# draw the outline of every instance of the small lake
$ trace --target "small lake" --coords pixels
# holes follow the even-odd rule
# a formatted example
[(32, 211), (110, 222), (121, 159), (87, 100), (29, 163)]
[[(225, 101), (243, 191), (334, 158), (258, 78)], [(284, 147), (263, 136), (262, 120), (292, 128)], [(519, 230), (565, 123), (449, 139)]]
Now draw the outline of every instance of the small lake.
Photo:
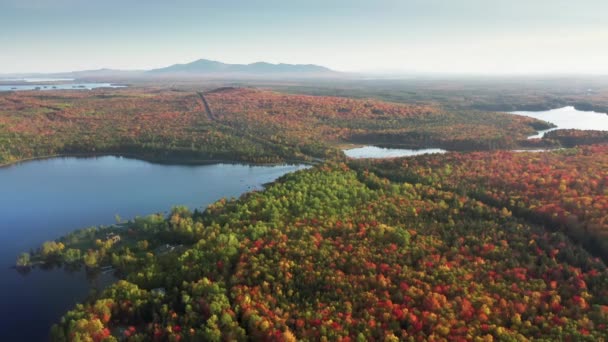
[(440, 149), (408, 149), (386, 148), (379, 147), (373, 146), (358, 147), (360, 148), (347, 149), (343, 151), (347, 157), (356, 159), (371, 158), (375, 159), (384, 158), (394, 158), (401, 157), (414, 156), (426, 154), (445, 153), (448, 151)]
[(237, 197), (245, 192), (262, 188), (263, 184), (270, 182), (287, 173), (306, 168), (302, 165), (254, 166), (231, 164), (220, 164), (197, 166), (164, 165), (120, 157), (106, 156), (89, 158), (74, 158), (70, 157), (31, 161), (0, 169), (0, 255), (0, 300), (3, 305), (0, 321), (0, 341), (47, 341), (50, 327), (65, 312), (87, 296), (91, 288), (101, 288), (113, 281), (111, 274), (88, 281), (84, 271), (69, 273), (63, 270), (46, 271), (34, 268), (28, 275), (22, 275), (12, 268), (19, 253), (39, 246), (43, 241), (55, 239), (73, 230), (98, 225), (109, 225), (115, 223), (115, 215), (120, 215), (124, 219), (167, 211), (174, 205), (186, 205), (192, 209), (204, 207), (223, 197)]
[(98, 88), (121, 88), (126, 87), (121, 85), (114, 85), (110, 83), (60, 83), (58, 84), (28, 84), (12, 85), (0, 84), (0, 92), (13, 91), (26, 91), (37, 90), (41, 91), (56, 90), (90, 90)]
[(604, 113), (600, 113), (591, 111), (580, 111), (571, 106), (545, 111), (540, 111), (536, 112), (530, 111), (521, 111), (509, 112), (512, 114), (522, 115), (550, 122), (556, 125), (556, 128), (540, 131), (535, 135), (528, 137), (529, 139), (536, 138), (542, 138), (545, 133), (558, 129), (569, 129), (592, 130), (597, 130), (608, 131), (608, 115)]

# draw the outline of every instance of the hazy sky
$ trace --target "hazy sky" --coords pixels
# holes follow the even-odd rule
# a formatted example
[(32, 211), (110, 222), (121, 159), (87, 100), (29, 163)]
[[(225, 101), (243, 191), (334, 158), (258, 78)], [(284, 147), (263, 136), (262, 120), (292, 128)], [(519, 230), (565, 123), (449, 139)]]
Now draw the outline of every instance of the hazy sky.
[(139, 69), (157, 67), (204, 58), (233, 63), (248, 63), (258, 61), (319, 64), (343, 71), (469, 72), (480, 73), (608, 73), (608, 0), (600, 0), (314, 0), (220, 0), (0, 0), (0, 73), (65, 71), (102, 68)]

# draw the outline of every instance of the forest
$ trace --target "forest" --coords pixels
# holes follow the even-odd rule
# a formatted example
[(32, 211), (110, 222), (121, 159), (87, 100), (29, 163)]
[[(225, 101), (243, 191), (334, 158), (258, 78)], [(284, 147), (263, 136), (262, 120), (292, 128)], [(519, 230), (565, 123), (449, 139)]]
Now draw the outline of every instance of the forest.
[(581, 243), (593, 253), (608, 260), (608, 170), (608, 145), (594, 145), (542, 153), (480, 152), (461, 154), (456, 153), (438, 157), (432, 155), (409, 159), (361, 163), (378, 173), (389, 178), (414, 181), (449, 189), (498, 206), (503, 206), (535, 222), (542, 223), (554, 230), (563, 231), (576, 241)]
[[(118, 281), (69, 310), (50, 331), (52, 341), (457, 341), (602, 341), (608, 339), (608, 214), (608, 136), (602, 131), (555, 130), (540, 139), (526, 139), (537, 131), (553, 127), (548, 122), (475, 108), (426, 99), (404, 103), (379, 96), (342, 97), (245, 87), (224, 87), (204, 89), (139, 87), (83, 91), (11, 92), (0, 94), (0, 164), (53, 155), (121, 154), (158, 162), (194, 163), (226, 161), (258, 163), (307, 162), (314, 167), (286, 175), (262, 190), (247, 193), (237, 199), (222, 199), (200, 210), (176, 206), (167, 214), (154, 214), (113, 225), (80, 229), (19, 255), (15, 267), (24, 274), (33, 267), (85, 270), (90, 276), (111, 271)], [(367, 144), (413, 148), (445, 148), (451, 153), (381, 160), (350, 160), (340, 150), (346, 144)], [(556, 148), (545, 152), (516, 152), (522, 148)]]
[[(432, 78), (349, 80), (341, 80), (286, 82), (265, 82), (260, 85), (281, 92), (325, 96), (338, 96), (356, 98), (374, 98), (388, 102), (422, 104), (439, 103), (451, 109), (493, 111), (540, 111), (572, 106), (581, 111), (594, 111), (608, 114), (608, 79), (604, 76), (590, 77), (572, 76), (518, 77), (463, 77), (447, 76)], [(260, 82), (243, 82), (237, 83), (244, 85), (259, 85)]]
[[(218, 201), (201, 212), (178, 207), (165, 217), (158, 215), (134, 219), (122, 227), (92, 228), (72, 233), (56, 241), (44, 243), (32, 259), (93, 270), (113, 266), (121, 280), (68, 312), (52, 330), (52, 340), (136, 341), (319, 340), (363, 341), (370, 340), (396, 341), (491, 340), (507, 341), (544, 340), (596, 341), (608, 338), (608, 271), (603, 261), (569, 238), (569, 231), (552, 230), (517, 213), (518, 206), (536, 207), (540, 213), (567, 215), (557, 209), (555, 194), (534, 184), (567, 182), (568, 165), (595, 166), (589, 152), (606, 156), (606, 146), (594, 146), (577, 150), (545, 154), (496, 152), (455, 153), (446, 155), (446, 162), (426, 156), (377, 162), (328, 163), (284, 176), (265, 190), (244, 195), (239, 199)], [(464, 163), (502, 164), (508, 168), (503, 175), (483, 183), (490, 201), (477, 198), (476, 193), (452, 186), (457, 180), (467, 182)], [(606, 174), (575, 178), (557, 191), (581, 195), (564, 201), (574, 207), (606, 189)], [(498, 178), (507, 183), (522, 163), (536, 164), (544, 180), (530, 172), (530, 181), (517, 187), (520, 195), (506, 198)], [(576, 212), (586, 224), (605, 225), (605, 216), (597, 217), (603, 208), (597, 203), (597, 212)], [(560, 154), (570, 160), (552, 168)], [(121, 234), (121, 241), (113, 241), (114, 234)], [(471, 173), (475, 174), (483, 171), (481, 166)], [(389, 170), (387, 175), (375, 170)]]
[[(471, 110), (449, 110), (438, 104), (408, 104), (384, 102), (372, 99), (353, 99), (337, 97), (284, 94), (260, 89), (226, 87), (203, 92), (181, 89), (135, 87), (123, 89), (107, 89), (86, 91), (7, 92), (0, 94), (0, 165), (32, 158), (60, 155), (89, 154), (123, 154), (153, 161), (191, 163), (222, 160), (267, 163), (290, 161), (312, 162), (321, 159), (337, 159), (342, 155), (338, 147), (343, 143), (377, 144), (418, 148), (432, 147), (453, 150), (481, 150), (526, 147), (531, 143), (524, 138), (538, 130), (552, 127), (548, 123), (525, 117)], [(555, 140), (545, 140), (541, 145), (556, 146)]]

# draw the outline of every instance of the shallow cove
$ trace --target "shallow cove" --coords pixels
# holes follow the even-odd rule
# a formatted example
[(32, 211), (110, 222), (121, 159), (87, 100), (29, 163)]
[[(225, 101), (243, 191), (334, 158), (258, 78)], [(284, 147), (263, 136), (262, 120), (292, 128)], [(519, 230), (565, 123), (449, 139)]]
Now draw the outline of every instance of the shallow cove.
[(128, 158), (106, 156), (89, 158), (66, 157), (31, 161), (0, 168), (0, 261), (3, 273), (0, 278), (0, 298), (4, 306), (0, 319), (0, 341), (47, 341), (50, 326), (77, 302), (84, 299), (92, 287), (102, 287), (112, 281), (111, 276), (99, 277), (92, 284), (87, 280), (84, 272), (68, 273), (62, 270), (47, 271), (36, 269), (26, 275), (21, 275), (11, 268), (19, 253), (39, 246), (43, 241), (55, 239), (73, 230), (95, 225), (107, 225), (115, 223), (115, 215), (120, 215), (124, 219), (167, 211), (174, 205), (185, 205), (193, 209), (204, 207), (223, 197), (237, 197), (245, 192), (261, 188), (263, 184), (270, 182), (287, 173), (308, 167), (301, 165), (253, 166), (234, 164), (220, 164), (193, 166), (155, 164)]

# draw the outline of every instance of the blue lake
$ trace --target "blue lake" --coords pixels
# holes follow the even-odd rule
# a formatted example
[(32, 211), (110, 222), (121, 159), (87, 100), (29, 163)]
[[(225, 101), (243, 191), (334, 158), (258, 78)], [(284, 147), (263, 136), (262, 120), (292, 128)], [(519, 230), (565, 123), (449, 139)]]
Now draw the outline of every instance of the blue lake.
[(113, 281), (110, 274), (89, 281), (84, 272), (69, 273), (63, 270), (47, 271), (34, 268), (29, 274), (23, 275), (11, 268), (19, 253), (37, 247), (46, 240), (51, 240), (76, 229), (97, 225), (107, 225), (115, 223), (115, 215), (120, 215), (124, 219), (167, 211), (174, 205), (185, 205), (191, 208), (203, 208), (223, 197), (237, 197), (245, 192), (262, 188), (263, 184), (270, 182), (287, 173), (306, 168), (302, 165), (254, 166), (231, 164), (220, 164), (196, 166), (161, 165), (122, 157), (107, 156), (91, 158), (60, 158), (32, 161), (7, 167), (0, 168), (0, 243), (0, 299), (3, 305), (0, 321), (0, 341), (46, 341), (50, 326), (77, 302), (86, 298), (92, 288), (101, 288)]

